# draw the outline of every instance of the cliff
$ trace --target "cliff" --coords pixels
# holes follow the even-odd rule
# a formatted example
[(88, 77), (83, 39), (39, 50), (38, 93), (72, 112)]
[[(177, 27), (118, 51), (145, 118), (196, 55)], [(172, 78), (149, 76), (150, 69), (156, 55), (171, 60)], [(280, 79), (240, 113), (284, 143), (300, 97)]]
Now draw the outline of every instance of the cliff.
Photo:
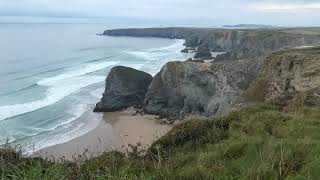
[(235, 99), (244, 91), (248, 88), (250, 84), (255, 78), (260, 65), (261, 64), (257, 61), (240, 60), (226, 63), (205, 63), (188, 61), (184, 62), (168, 62), (154, 78), (148, 89), (145, 99), (145, 111), (148, 113), (180, 118), (191, 115), (202, 116), (213, 116), (226, 114), (230, 109)]
[[(119, 36), (146, 37), (154, 37), (176, 39), (185, 39), (186, 41), (185, 45), (187, 49), (195, 49), (198, 51), (203, 51), (208, 47), (210, 51), (221, 52), (229, 52), (228, 56), (219, 56), (218, 60), (229, 60), (249, 58), (255, 58), (268, 55), (273, 52), (283, 48), (318, 44), (320, 41), (320, 34), (298, 33), (292, 33), (292, 31), (277, 29), (241, 30), (237, 29), (223, 29), (201, 28), (186, 28), (178, 27), (176, 28), (156, 28), (134, 29), (124, 29), (106, 30), (102, 35)], [(205, 52), (203, 59), (207, 59)]]
[(256, 80), (244, 94), (241, 101), (250, 102), (260, 102), (296, 108), (302, 106), (320, 106), (320, 47), (317, 48), (295, 49), (285, 50), (272, 54), (266, 59)]

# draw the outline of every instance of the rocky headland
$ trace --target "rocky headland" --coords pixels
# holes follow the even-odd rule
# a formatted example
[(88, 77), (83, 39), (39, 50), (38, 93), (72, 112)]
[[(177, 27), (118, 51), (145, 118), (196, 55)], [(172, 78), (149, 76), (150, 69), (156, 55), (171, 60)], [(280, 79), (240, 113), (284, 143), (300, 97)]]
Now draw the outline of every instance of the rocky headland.
[(95, 112), (108, 112), (121, 110), (133, 106), (138, 107), (142, 107), (146, 113), (158, 115), (165, 117), (171, 120), (182, 119), (187, 116), (197, 116), (210, 117), (219, 115), (223, 115), (229, 112), (236, 98), (242, 94), (249, 86), (256, 76), (261, 63), (260, 61), (237, 60), (237, 61), (220, 63), (184, 61), (186, 62), (168, 62), (157, 75), (153, 78), (149, 75), (139, 71), (129, 68), (121, 67), (114, 67), (109, 74), (106, 80), (106, 88), (101, 101), (96, 105)]
[(227, 55), (218, 56), (216, 60), (230, 60), (256, 58), (266, 56), (273, 52), (284, 48), (319, 44), (320, 40), (320, 35), (316, 33), (305, 33), (302, 31), (294, 31), (286, 29), (258, 29), (254, 30), (242, 29), (225, 29), (203, 28), (191, 28), (176, 27), (172, 28), (156, 28), (134, 29), (124, 29), (106, 30), (102, 35), (117, 36), (146, 37), (154, 37), (176, 39), (184, 39), (186, 40), (185, 44), (186, 48), (183, 52), (187, 52), (195, 50), (198, 54), (197, 58), (208, 59), (208, 52), (228, 52)]
[(223, 115), (229, 112), (234, 101), (242, 92), (246, 90), (255, 78), (261, 63), (257, 61), (241, 60), (237, 61), (222, 63), (205, 63), (188, 61), (184, 62), (168, 62), (154, 78), (147, 91), (145, 98), (144, 108), (147, 113), (156, 114), (164, 116), (181, 118), (192, 115), (210, 117), (219, 115)]
[[(318, 79), (312, 76), (318, 76), (318, 69), (316, 65), (318, 63), (317, 48), (306, 49), (298, 47), (316, 45), (320, 40), (320, 36), (316, 34), (293, 33), (282, 30), (237, 30), (190, 28), (150, 28), (146, 29), (121, 29), (104, 31), (104, 35), (119, 36), (153, 37), (186, 39), (186, 49), (196, 49), (196, 59), (210, 59), (211, 51), (222, 51), (229, 52), (219, 56), (214, 62), (188, 60), (183, 62), (168, 62), (153, 79), (148, 75), (135, 72), (131, 69), (120, 68), (121, 73), (112, 70), (107, 79), (106, 91), (101, 102), (97, 104), (95, 111), (114, 111), (133, 106), (142, 107), (145, 113), (158, 115), (171, 119), (183, 119), (190, 116), (213, 117), (227, 114), (242, 101), (247, 103), (262, 101), (282, 105), (292, 104), (290, 100), (302, 98), (312, 100), (307, 94), (312, 92), (317, 98), (318, 92)], [(296, 47), (291, 50), (281, 50), (287, 47)], [(296, 92), (309, 92), (304, 95)], [(258, 73), (263, 63), (263, 69)], [(130, 76), (136, 73), (140, 76)]]

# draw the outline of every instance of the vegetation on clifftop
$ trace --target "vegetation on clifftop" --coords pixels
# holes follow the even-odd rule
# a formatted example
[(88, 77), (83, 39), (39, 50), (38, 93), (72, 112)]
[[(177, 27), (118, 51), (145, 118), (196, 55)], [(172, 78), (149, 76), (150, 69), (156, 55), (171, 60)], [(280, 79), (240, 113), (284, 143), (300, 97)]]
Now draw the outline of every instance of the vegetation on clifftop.
[(153, 144), (149, 151), (145, 155), (135, 152), (126, 156), (118, 152), (112, 152), (106, 153), (101, 156), (81, 163), (67, 162), (50, 162), (37, 158), (24, 157), (14, 151), (2, 149), (0, 153), (0, 179), (315, 179), (320, 176), (319, 172), (320, 166), (320, 145), (319, 141), (320, 135), (320, 112), (318, 107), (305, 107), (298, 111), (289, 113), (281, 112), (277, 106), (265, 106), (249, 107), (222, 118), (210, 119), (203, 121), (191, 120), (178, 125), (165, 136)]
[(283, 106), (288, 109), (298, 109), (304, 105), (313, 106), (320, 106), (320, 50), (319, 46), (314, 48), (294, 49), (281, 51), (270, 55), (265, 61), (257, 78), (243, 95), (241, 101), (247, 102), (264, 103), (273, 104)]

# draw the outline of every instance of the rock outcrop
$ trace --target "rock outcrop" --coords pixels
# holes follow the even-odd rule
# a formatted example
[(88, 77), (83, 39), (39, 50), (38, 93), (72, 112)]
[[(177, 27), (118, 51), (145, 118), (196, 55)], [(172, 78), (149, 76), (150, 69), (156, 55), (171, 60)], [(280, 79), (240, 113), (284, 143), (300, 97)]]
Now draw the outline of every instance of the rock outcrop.
[[(283, 48), (300, 46), (305, 45), (319, 44), (320, 40), (320, 36), (318, 34), (302, 33), (294, 33), (285, 29), (264, 29), (248, 30), (224, 29), (202, 28), (178, 28), (156, 28), (134, 29), (122, 29), (108, 30), (103, 33), (104, 35), (117, 36), (149, 37), (155, 37), (175, 39), (186, 39), (186, 44), (185, 42), (186, 50), (182, 52), (189, 52), (190, 49), (195, 49), (200, 51), (207, 47), (208, 47), (210, 51), (219, 52), (229, 52), (228, 56), (220, 56), (220, 60), (225, 57), (228, 61), (230, 57), (232, 60), (239, 59), (245, 59), (266, 56), (274, 52)], [(206, 56), (201, 58), (207, 58)]]
[(255, 78), (261, 63), (254, 61), (246, 61), (235, 61), (227, 63), (204, 63), (185, 61), (187, 62), (168, 62), (154, 78), (148, 89), (148, 91), (145, 97), (144, 108), (147, 113), (179, 118), (190, 115), (211, 116), (221, 115), (229, 112), (231, 106), (233, 102), (242, 92), (248, 88), (250, 84)]
[(320, 105), (320, 48), (308, 48), (304, 49), (296, 49), (286, 50), (272, 54), (266, 59), (258, 76), (254, 83), (250, 87), (243, 95), (240, 101), (245, 102), (261, 102), (283, 106), (294, 107), (308, 105), (306, 106)]
[(202, 59), (209, 60), (213, 59), (210, 49), (206, 46), (199, 48), (198, 49), (194, 57), (196, 59)]
[(140, 71), (128, 67), (118, 66), (113, 68), (112, 68), (106, 80), (106, 84), (105, 91), (101, 100), (96, 106), (94, 110), (96, 112), (107, 112), (121, 110), (133, 106), (138, 106), (142, 107), (144, 98), (149, 85), (154, 77), (144, 72)]

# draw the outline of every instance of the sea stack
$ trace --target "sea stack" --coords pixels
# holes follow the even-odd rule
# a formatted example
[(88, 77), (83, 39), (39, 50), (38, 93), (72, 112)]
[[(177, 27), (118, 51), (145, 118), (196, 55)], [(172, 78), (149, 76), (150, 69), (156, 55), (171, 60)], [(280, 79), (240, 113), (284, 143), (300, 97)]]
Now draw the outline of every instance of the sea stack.
[(105, 91), (101, 100), (95, 107), (94, 112), (111, 112), (121, 110), (132, 106), (139, 107), (143, 106), (143, 101), (149, 85), (153, 79), (153, 78), (150, 74), (137, 70), (127, 67), (121, 66), (117, 66), (112, 68), (106, 80), (106, 84)]

